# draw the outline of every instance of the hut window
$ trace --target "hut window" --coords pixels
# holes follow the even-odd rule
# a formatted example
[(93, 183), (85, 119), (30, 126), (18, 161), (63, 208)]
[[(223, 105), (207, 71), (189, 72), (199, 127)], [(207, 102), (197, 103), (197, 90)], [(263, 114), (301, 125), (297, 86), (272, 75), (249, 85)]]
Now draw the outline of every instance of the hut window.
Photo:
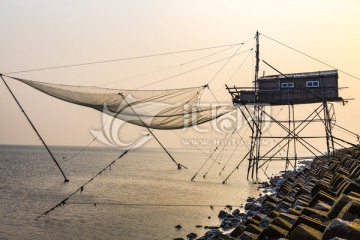
[(307, 81), (306, 83), (306, 87), (319, 87), (320, 86), (319, 81)]
[(281, 88), (294, 88), (294, 83), (292, 82), (288, 83), (281, 83)]

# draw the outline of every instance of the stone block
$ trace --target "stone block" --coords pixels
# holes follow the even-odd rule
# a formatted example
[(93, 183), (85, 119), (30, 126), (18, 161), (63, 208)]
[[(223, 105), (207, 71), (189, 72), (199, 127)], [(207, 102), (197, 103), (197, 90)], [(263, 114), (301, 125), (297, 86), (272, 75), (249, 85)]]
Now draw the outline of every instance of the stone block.
[(338, 218), (347, 221), (352, 221), (356, 219), (360, 219), (360, 203), (356, 201), (349, 201), (341, 211), (338, 216)]
[(342, 191), (338, 191), (337, 195), (339, 196), (341, 194), (348, 194), (353, 191), (354, 192), (358, 192), (359, 194), (360, 190), (360, 185), (354, 182), (349, 179), (349, 181), (352, 181), (348, 183)]
[(319, 231), (314, 229), (309, 226), (303, 224), (299, 224), (287, 237), (287, 239), (292, 240), (299, 240), (303, 239), (310, 240), (318, 240), (321, 238), (322, 234), (323, 233)]
[(281, 227), (281, 228), (286, 230), (289, 231), (292, 226), (292, 224), (279, 217), (276, 217), (271, 223), (271, 224), (276, 226)]
[(330, 240), (334, 238), (336, 235), (336, 237), (350, 240), (356, 240), (360, 239), (360, 223), (357, 221), (352, 222), (344, 221), (340, 219), (333, 219), (327, 227), (322, 236), (321, 240)]
[(321, 190), (312, 198), (312, 199), (310, 203), (308, 204), (311, 208), (313, 206), (319, 201), (325, 202), (326, 204), (331, 205), (335, 202), (336, 199), (325, 192)]
[(314, 219), (317, 219), (322, 222), (325, 222), (331, 220), (328, 217), (326, 212), (312, 208), (306, 207), (308, 208), (304, 208), (302, 212), (302, 215), (304, 215)]
[(261, 233), (263, 229), (259, 226), (254, 224), (251, 224), (247, 225), (244, 231), (251, 232), (249, 233), (259, 234)]
[(348, 195), (350, 197), (352, 197), (358, 199), (357, 201), (360, 201), (360, 193), (351, 191)]
[(351, 201), (352, 201), (352, 198), (346, 195), (341, 195), (332, 206), (328, 213), (328, 215), (329, 219), (333, 219), (337, 217), (341, 211), (345, 206), (345, 205)]
[(231, 237), (237, 238), (244, 232), (245, 228), (245, 226), (241, 225), (237, 226), (230, 234)]
[(293, 208), (291, 208), (287, 210), (286, 213), (289, 214), (297, 216), (300, 216), (301, 215), (301, 211), (299, 211)]
[(281, 213), (280, 212), (279, 217), (292, 224), (294, 224), (296, 221), (298, 217), (298, 215), (294, 215), (287, 213)]
[(315, 209), (327, 212), (330, 210), (331, 206), (321, 201), (319, 201), (312, 207)]
[(259, 235), (248, 232), (244, 231), (239, 237), (239, 239), (244, 240), (255, 240), (259, 237), (257, 236)]
[(289, 203), (283, 201), (277, 204), (277, 209), (284, 211), (285, 211), (291, 207), (292, 205), (293, 204)]
[(325, 224), (320, 221), (316, 219), (314, 219), (305, 215), (300, 215), (302, 216), (299, 216), (295, 223), (293, 225), (289, 232), (291, 232), (295, 229), (297, 225), (302, 224), (309, 226), (314, 229), (318, 231), (323, 232), (326, 228), (327, 224)]
[(269, 224), (267, 228), (263, 230), (261, 234), (260, 234), (258, 238), (259, 240), (266, 239), (276, 239), (285, 237), (287, 235), (288, 231), (277, 226), (270, 224)]
[(293, 203), (292, 207), (295, 208), (299, 206), (303, 206), (304, 207), (308, 206), (308, 202), (303, 201), (299, 199), (297, 200)]

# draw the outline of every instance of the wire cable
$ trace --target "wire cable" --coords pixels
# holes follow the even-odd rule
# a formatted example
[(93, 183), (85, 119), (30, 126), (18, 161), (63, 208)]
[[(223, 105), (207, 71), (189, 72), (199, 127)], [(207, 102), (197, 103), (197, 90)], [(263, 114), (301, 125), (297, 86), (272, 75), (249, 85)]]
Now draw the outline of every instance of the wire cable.
[(182, 67), (191, 63), (208, 58), (218, 54), (226, 51), (235, 47), (236, 46), (231, 46), (227, 48), (205, 56), (191, 60), (180, 64), (163, 68), (149, 72), (136, 75), (136, 76), (129, 77), (114, 81), (105, 83), (98, 85), (99, 86), (111, 85), (112, 84), (125, 81), (134, 79), (142, 77), (151, 75), (157, 73), (164, 72), (164, 71), (180, 67)]
[(211, 65), (228, 59), (247, 52), (253, 50), (251, 49), (238, 53), (233, 55), (232, 56), (217, 60), (210, 63), (206, 64), (203, 65), (189, 70), (184, 72), (179, 73), (175, 75), (158, 80), (151, 83), (146, 84), (137, 88), (136, 89), (136, 90), (139, 89), (156, 84), (179, 76), (192, 72), (197, 70)]
[(322, 61), (305, 53), (290, 46), (283, 43), (268, 36), (261, 33), (259, 34), (275, 42), (288, 48), (305, 56), (323, 64), (334, 69), (336, 69), (340, 72), (349, 76), (355, 79), (360, 80), (360, 78), (346, 72)]
[(231, 44), (215, 46), (187, 50), (183, 50), (170, 52), (161, 53), (145, 55), (131, 57), (119, 58), (114, 59), (97, 61), (81, 63), (77, 63), (73, 64), (56, 66), (50, 67), (39, 68), (24, 70), (13, 71), (4, 73), (5, 74), (15, 74), (28, 72), (32, 72), (48, 70), (67, 68), (74, 67), (90, 65), (106, 63), (131, 60), (139, 59), (169, 55), (183, 53), (198, 51), (206, 50), (225, 47), (240, 45), (245, 44), (243, 43), (234, 43), (236, 44)]

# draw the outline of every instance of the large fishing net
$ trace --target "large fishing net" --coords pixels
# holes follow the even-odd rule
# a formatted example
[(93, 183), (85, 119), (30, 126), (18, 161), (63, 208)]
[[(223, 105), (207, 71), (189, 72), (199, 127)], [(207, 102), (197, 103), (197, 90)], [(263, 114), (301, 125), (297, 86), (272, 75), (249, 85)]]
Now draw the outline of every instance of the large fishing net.
[(18, 78), (14, 78), (44, 93), (59, 99), (72, 103), (96, 109), (100, 111), (122, 120), (137, 125), (157, 129), (178, 129), (200, 124), (210, 121), (223, 115), (235, 109), (232, 105), (226, 107), (220, 106), (200, 105), (200, 97), (206, 86), (178, 89), (156, 90), (131, 90), (113, 89), (97, 87), (64, 85), (40, 82)]

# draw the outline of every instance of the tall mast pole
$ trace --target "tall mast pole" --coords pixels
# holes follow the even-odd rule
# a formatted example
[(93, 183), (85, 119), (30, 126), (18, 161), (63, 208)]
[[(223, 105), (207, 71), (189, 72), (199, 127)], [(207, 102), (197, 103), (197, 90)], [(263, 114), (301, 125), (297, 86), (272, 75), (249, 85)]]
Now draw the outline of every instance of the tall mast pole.
[(260, 153), (259, 138), (260, 140), (261, 130), (261, 125), (260, 127), (261, 122), (260, 115), (259, 106), (257, 106), (258, 98), (258, 83), (259, 61), (260, 63), (259, 54), (259, 32), (257, 31), (255, 36), (256, 42), (256, 52), (255, 50), (256, 56), (255, 74), (254, 83), (254, 114), (252, 119), (253, 123), (251, 141), (250, 151), (249, 162), (247, 177), (248, 179), (250, 171), (252, 172), (252, 179), (254, 176), (254, 170), (256, 167), (256, 172), (257, 174), (258, 161)]
[(258, 176), (258, 165), (260, 157), (260, 153), (262, 128), (262, 113), (260, 110), (261, 107), (257, 105), (258, 99), (258, 81), (259, 65), (260, 61), (259, 54), (259, 33), (257, 30), (256, 35), (256, 57), (255, 76), (255, 95), (256, 93), (255, 100), (256, 118), (258, 129), (257, 127), (256, 139), (255, 143), (256, 149), (255, 165), (256, 171), (256, 179)]
[(255, 39), (256, 37), (256, 58), (255, 75), (255, 89), (256, 97), (255, 101), (257, 101), (257, 85), (259, 69), (259, 64), (260, 60), (259, 55), (259, 33), (257, 30), (256, 34)]

